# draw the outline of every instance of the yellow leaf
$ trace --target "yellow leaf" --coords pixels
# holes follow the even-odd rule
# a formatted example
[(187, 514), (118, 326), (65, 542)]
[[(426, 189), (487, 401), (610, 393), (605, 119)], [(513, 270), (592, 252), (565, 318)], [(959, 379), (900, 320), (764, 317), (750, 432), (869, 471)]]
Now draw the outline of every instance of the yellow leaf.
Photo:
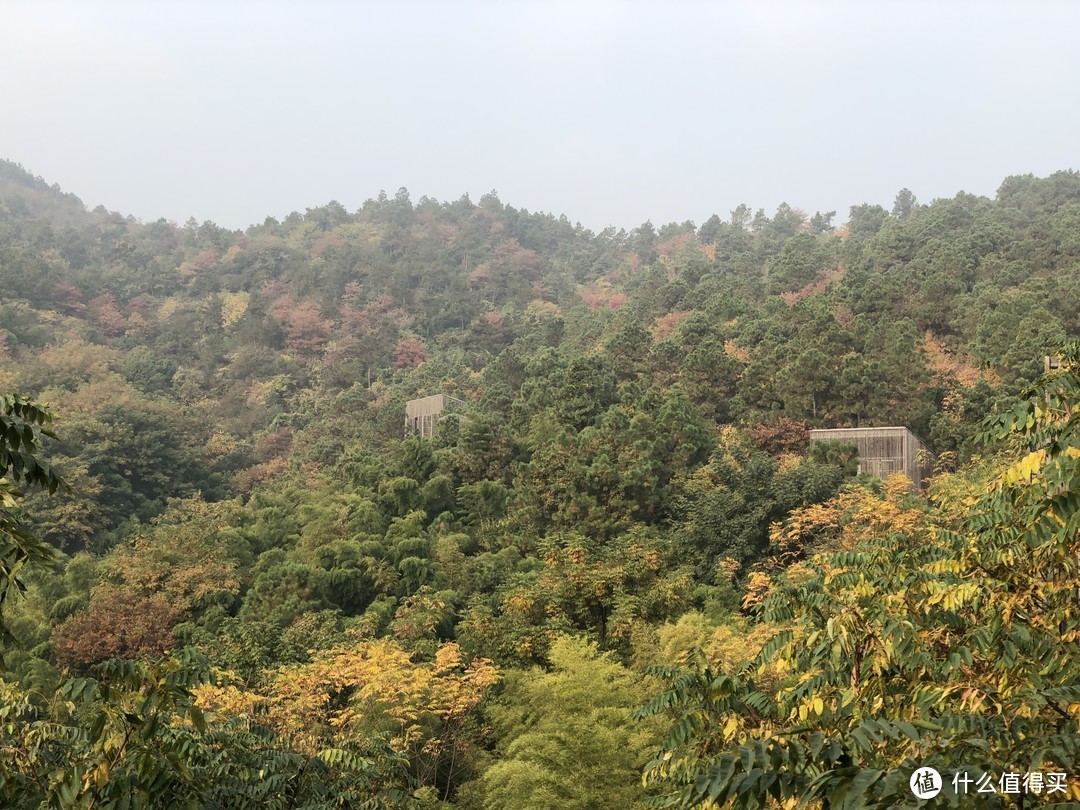
[(102, 789), (108, 784), (110, 772), (108, 761), (103, 759), (95, 770), (94, 779), (98, 789)]
[(731, 739), (735, 736), (739, 729), (739, 725), (738, 718), (732, 714), (728, 719), (723, 729), (723, 734), (726, 739)]

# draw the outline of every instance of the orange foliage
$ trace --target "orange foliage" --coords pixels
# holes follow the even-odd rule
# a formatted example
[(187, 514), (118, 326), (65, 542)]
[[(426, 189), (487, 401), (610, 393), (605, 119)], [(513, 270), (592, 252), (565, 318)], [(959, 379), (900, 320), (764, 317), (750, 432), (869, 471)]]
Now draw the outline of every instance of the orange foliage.
[(288, 294), (289, 288), (289, 282), (283, 279), (272, 279), (264, 283), (260, 289), (259, 294), (265, 298), (275, 300)]
[(654, 341), (659, 342), (674, 333), (679, 322), (689, 314), (689, 311), (677, 310), (657, 318), (651, 330)]
[(191, 260), (190, 264), (195, 271), (199, 272), (211, 269), (217, 263), (219, 256), (218, 251), (212, 247), (201, 251)]
[(94, 298), (89, 304), (89, 308), (94, 318), (106, 334), (114, 336), (122, 334), (127, 326), (127, 321), (119, 309), (115, 297), (109, 293), (105, 293)]
[(499, 673), (492, 663), (484, 658), (466, 662), (459, 646), (453, 642), (440, 646), (431, 662), (417, 662), (392, 639), (363, 641), (314, 654), (311, 663), (286, 666), (271, 674), (262, 690), (246, 694), (230, 688), (206, 685), (195, 690), (197, 702), (203, 708), (250, 719), (256, 715), (300, 750), (313, 754), (322, 749), (381, 729), (392, 732), (391, 747), (408, 755), (419, 769), (421, 781), (430, 780), (441, 762), (458, 755), (467, 742), (460, 730), (489, 690), (499, 681)]
[(171, 630), (181, 618), (182, 613), (166, 594), (161, 593), (150, 596), (140, 596), (122, 588), (108, 587), (99, 590), (89, 608), (72, 615), (53, 629), (51, 640), (58, 662), (66, 667), (75, 664), (88, 665), (112, 658), (156, 657), (175, 645)]
[[(129, 590), (149, 596), (164, 595), (175, 609), (184, 612), (203, 603), (211, 595), (222, 591), (233, 594), (239, 592), (240, 586), (234, 563), (217, 544), (207, 520), (211, 515), (197, 516), (178, 525), (160, 526), (150, 533), (136, 536), (133, 550), (116, 558), (112, 568), (114, 576), (119, 578)], [(203, 503), (189, 508), (207, 507), (203, 511), (218, 510)]]
[(242, 238), (236, 243), (229, 247), (222, 257), (222, 264), (228, 264), (235, 263), (238, 258), (245, 252), (247, 239)]
[(981, 369), (973, 359), (952, 351), (934, 336), (931, 332), (927, 331), (924, 336), (923, 346), (928, 367), (933, 373), (935, 382), (941, 384), (957, 383), (962, 387), (972, 387), (982, 378), (992, 383), (996, 382), (996, 375), (988, 369)]
[(622, 293), (614, 293), (607, 298), (607, 306), (613, 311), (617, 311), (629, 301), (629, 297)]
[(613, 310), (617, 310), (629, 301), (628, 296), (615, 290), (615, 284), (619, 279), (619, 273), (611, 272), (591, 283), (580, 288), (578, 294), (592, 311), (602, 307), (606, 307)]
[(746, 587), (746, 591), (742, 601), (742, 607), (748, 611), (763, 604), (768, 594), (772, 587), (772, 581), (768, 576), (762, 572), (753, 572), (749, 575)]
[[(39, 362), (51, 372), (54, 378), (63, 379), (66, 384), (70, 385), (75, 382), (86, 383), (105, 379), (111, 367), (117, 364), (119, 355), (116, 351), (110, 348), (92, 343), (85, 342), (76, 338), (72, 338), (60, 343), (49, 346), (37, 353)], [(94, 410), (100, 402), (93, 402)]]
[(683, 247), (688, 244), (691, 240), (697, 238), (692, 234), (684, 233), (656, 243), (656, 251), (659, 257), (670, 259), (674, 258)]
[(217, 529), (226, 526), (231, 519), (230, 503), (208, 504), (194, 499), (170, 502), (169, 510), (149, 530), (136, 535), (131, 551), (107, 557), (106, 584), (95, 590), (88, 608), (69, 617), (53, 630), (53, 644), (62, 663), (88, 664), (109, 658), (128, 658), (158, 655), (174, 646), (171, 629), (194, 610), (207, 605), (219, 593), (237, 594), (240, 586), (233, 561), (217, 541)]
[(126, 330), (124, 335), (139, 337), (149, 334), (151, 326), (150, 322), (136, 311), (129, 317)]
[(854, 319), (854, 314), (852, 310), (844, 305), (837, 303), (833, 310), (834, 319), (842, 326), (847, 327), (853, 323)]
[(850, 551), (865, 540), (896, 535), (911, 537), (917, 536), (924, 531), (926, 513), (911, 502), (911, 481), (901, 474), (893, 474), (886, 479), (884, 497), (880, 497), (864, 487), (849, 487), (828, 501), (793, 510), (784, 521), (775, 523), (770, 528), (770, 542), (776, 557), (781, 563), (803, 558), (811, 549)]
[(329, 338), (331, 323), (323, 317), (321, 305), (314, 301), (306, 301), (295, 307), (290, 306), (287, 298), (280, 302), (283, 316), (286, 326), (286, 344), (290, 350), (311, 355), (320, 352)]
[(235, 474), (233, 481), (233, 486), (238, 493), (249, 494), (256, 484), (270, 479), (288, 470), (290, 464), (286, 458), (275, 458), (266, 462), (254, 465)]
[(58, 309), (64, 314), (77, 316), (82, 314), (86, 308), (82, 301), (82, 292), (72, 284), (63, 280), (53, 287), (53, 299)]
[(843, 278), (846, 272), (846, 268), (840, 266), (821, 272), (815, 280), (798, 291), (782, 292), (781, 297), (789, 307), (800, 301), (818, 295), (826, 291), (829, 286)]
[(747, 365), (752, 362), (752, 357), (749, 350), (740, 346), (732, 339), (726, 339), (724, 345), (724, 351), (725, 355), (742, 363)]
[(149, 295), (141, 294), (131, 299), (127, 305), (127, 309), (130, 314), (139, 316), (145, 319), (151, 318), (151, 311), (154, 307), (154, 301)]
[(793, 420), (785, 416), (781, 416), (770, 422), (760, 422), (747, 429), (748, 436), (757, 446), (774, 456), (799, 452), (805, 449), (809, 441), (809, 432), (805, 422)]

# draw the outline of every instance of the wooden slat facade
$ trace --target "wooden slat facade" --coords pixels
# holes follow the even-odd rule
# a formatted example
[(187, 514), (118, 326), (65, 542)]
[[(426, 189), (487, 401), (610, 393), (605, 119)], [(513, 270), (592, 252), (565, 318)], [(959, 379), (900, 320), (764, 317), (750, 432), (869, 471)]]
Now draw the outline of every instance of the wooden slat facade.
[(860, 472), (865, 472), (884, 479), (889, 475), (898, 472), (904, 473), (912, 482), (915, 488), (921, 490), (932, 469), (932, 456), (924, 443), (906, 427), (877, 427), (871, 428), (816, 429), (810, 431), (810, 444), (822, 441), (841, 441), (857, 445), (860, 462)]
[(456, 409), (456, 406), (465, 405), (463, 401), (447, 395), (439, 394), (408, 401), (406, 405), (405, 428), (407, 434), (417, 434), (424, 438), (430, 438), (434, 435), (434, 431), (441, 413), (448, 409)]

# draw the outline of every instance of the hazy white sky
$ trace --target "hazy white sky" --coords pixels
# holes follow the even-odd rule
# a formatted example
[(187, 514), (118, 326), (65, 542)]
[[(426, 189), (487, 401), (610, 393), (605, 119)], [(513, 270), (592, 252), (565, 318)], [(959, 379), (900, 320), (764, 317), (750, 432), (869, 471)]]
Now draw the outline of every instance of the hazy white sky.
[(506, 204), (565, 215), (593, 229), (722, 217), (741, 202), (773, 212), (782, 200), (809, 212), (838, 209), (841, 222), (852, 203), (891, 203), (905, 185), (923, 202), (961, 190), (992, 196), (1004, 176), (1080, 167), (1080, 46), (1080, 2), (600, 2), (474, 2), (96, 2), (0, 1), (0, 154), (85, 200), (144, 219), (208, 219), (232, 228), (335, 200), (352, 210), (383, 189), (446, 200), (496, 190)]

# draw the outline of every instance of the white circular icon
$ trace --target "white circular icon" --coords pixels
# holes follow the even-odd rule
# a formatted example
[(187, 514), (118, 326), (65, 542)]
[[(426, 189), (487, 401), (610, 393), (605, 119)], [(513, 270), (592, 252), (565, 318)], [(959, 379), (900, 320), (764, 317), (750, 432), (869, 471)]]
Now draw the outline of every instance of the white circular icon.
[(920, 767), (913, 773), (909, 781), (911, 791), (918, 799), (929, 799), (938, 795), (942, 788), (942, 780), (938, 771), (929, 767)]

